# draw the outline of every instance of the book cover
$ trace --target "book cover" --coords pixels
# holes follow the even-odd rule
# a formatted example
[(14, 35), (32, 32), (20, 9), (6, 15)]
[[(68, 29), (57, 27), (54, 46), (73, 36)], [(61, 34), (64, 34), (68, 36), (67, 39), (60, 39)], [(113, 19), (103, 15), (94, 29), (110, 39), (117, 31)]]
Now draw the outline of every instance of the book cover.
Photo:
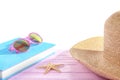
[(17, 73), (23, 69), (26, 69), (24, 68), (28, 67), (33, 64), (40, 60), (41, 60), (53, 54), (55, 49), (55, 44), (44, 42), (40, 43), (42, 44), (34, 45), (30, 45), (30, 46), (29, 50), (23, 53), (19, 53), (17, 54), (14, 52), (9, 51), (9, 49), (8, 49), (11, 44), (17, 39), (19, 38), (17, 38), (6, 42), (5, 42), (1, 44), (0, 45), (0, 80), (6, 80), (11, 76)]

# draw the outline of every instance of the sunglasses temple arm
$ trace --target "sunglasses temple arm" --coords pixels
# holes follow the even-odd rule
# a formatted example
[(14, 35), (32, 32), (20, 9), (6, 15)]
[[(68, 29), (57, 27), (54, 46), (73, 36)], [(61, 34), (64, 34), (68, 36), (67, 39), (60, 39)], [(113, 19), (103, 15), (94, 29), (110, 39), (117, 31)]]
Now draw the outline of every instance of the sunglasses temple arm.
[(19, 53), (19, 51), (14, 48), (13, 45), (13, 43), (9, 48), (10, 51), (16, 51), (14, 52)]
[(14, 49), (13, 45), (10, 45), (9, 50), (11, 51), (15, 50)]

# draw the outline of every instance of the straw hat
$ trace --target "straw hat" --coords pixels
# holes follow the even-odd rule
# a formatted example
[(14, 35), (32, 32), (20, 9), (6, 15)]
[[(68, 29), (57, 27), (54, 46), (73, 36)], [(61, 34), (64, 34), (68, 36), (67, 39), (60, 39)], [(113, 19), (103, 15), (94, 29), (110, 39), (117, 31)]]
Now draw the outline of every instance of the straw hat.
[(120, 11), (119, 11), (115, 13), (108, 18), (105, 23), (104, 32), (104, 38), (102, 37), (96, 37), (90, 38), (81, 42), (80, 42), (73, 46), (70, 50), (70, 52), (72, 56), (83, 64), (91, 70), (101, 76), (105, 77), (109, 79), (120, 80)]

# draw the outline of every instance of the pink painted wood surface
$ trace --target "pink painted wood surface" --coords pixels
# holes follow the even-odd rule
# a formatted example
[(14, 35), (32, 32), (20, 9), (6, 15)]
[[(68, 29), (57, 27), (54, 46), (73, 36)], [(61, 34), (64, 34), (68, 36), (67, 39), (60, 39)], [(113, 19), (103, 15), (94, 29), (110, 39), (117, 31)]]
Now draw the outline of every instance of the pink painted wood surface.
[[(49, 58), (38, 63), (25, 70), (18, 74), (10, 78), (9, 80), (106, 80), (106, 79), (99, 76), (93, 73), (92, 72), (82, 65), (77, 61), (73, 58), (71, 56), (69, 52), (70, 51), (60, 51), (58, 52), (54, 55), (55, 56), (49, 57)], [(45, 70), (43, 69), (37, 69), (35, 68), (39, 66), (46, 65), (48, 63), (51, 62), (57, 64), (65, 64), (62, 66), (58, 68), (63, 72), (59, 73), (53, 70), (51, 71), (47, 74), (43, 74)]]

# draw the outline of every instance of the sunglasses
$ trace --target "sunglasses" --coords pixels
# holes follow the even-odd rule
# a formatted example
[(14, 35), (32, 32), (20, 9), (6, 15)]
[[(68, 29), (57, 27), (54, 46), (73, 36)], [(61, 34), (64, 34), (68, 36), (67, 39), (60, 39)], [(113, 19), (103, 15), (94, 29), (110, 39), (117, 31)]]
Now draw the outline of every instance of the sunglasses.
[(19, 39), (14, 42), (10, 47), (9, 50), (11, 51), (15, 51), (17, 53), (21, 52), (25, 52), (30, 48), (30, 44), (38, 44), (42, 42), (43, 40), (39, 34), (35, 33), (34, 34), (33, 32), (29, 34), (28, 37)]

